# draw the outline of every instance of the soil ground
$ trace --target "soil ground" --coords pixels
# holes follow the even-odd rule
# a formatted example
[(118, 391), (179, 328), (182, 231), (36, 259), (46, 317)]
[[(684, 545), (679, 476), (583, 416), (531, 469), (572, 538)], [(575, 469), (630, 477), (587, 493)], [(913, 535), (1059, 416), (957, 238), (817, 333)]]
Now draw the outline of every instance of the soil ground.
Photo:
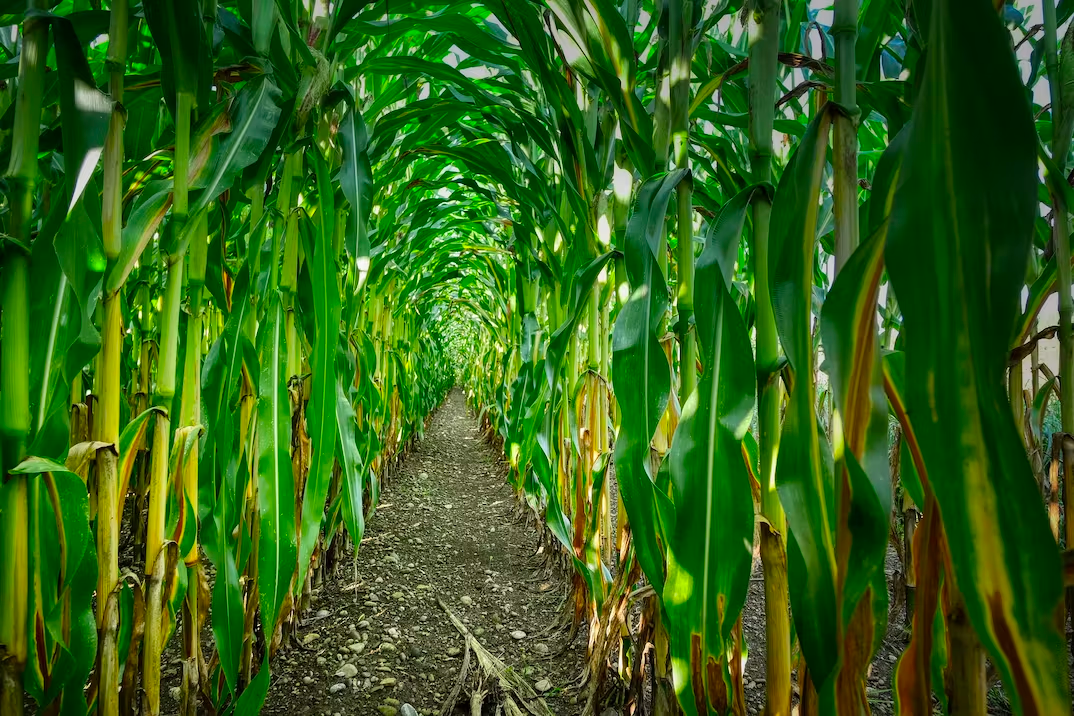
[(273, 680), (263, 714), (379, 714), (409, 703), (420, 713), (437, 713), (457, 680), (465, 641), (436, 603), (438, 596), (490, 652), (534, 686), (549, 687), (544, 698), (554, 714), (569, 716), (581, 710), (563, 689), (582, 672), (585, 649), (582, 636), (566, 646), (564, 631), (542, 636), (542, 632), (558, 620), (567, 576), (537, 577), (539, 536), (531, 524), (516, 520), (514, 495), (506, 482), (501, 457), (481, 438), (476, 421), (468, 414), (462, 394), (456, 390), (432, 417), (424, 438), (403, 461), (383, 495), (356, 556), (353, 570), (343, 567), (337, 579), (323, 583), (298, 638), (307, 646), (285, 650), (273, 665)]

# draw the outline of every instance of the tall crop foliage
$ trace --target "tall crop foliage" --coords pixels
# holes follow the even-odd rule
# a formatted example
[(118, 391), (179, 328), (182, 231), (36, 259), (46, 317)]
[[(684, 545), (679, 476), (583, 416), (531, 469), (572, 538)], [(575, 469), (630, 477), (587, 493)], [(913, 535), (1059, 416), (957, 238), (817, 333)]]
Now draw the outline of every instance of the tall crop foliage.
[[(66, 713), (161, 713), (160, 662), (182, 610), (182, 711), (257, 710), (266, 696), (272, 654), (289, 641), (310, 592), (340, 561), (344, 539), (361, 540), (364, 516), (376, 506), (378, 487), (451, 383), (428, 312), (391, 299), (410, 275), (371, 257), (373, 175), (362, 111), (384, 88), (365, 89), (351, 71), (360, 36), (343, 30), (359, 9), (263, 4), (148, 2), (92, 8), (69, 2), (3, 6), (3, 21), (18, 30), (9, 49), (20, 61), (4, 101), (19, 125), (4, 136), (7, 171), (2, 323), (5, 426), (2, 531), (5, 549), (2, 713), (22, 713), (24, 690), (43, 709)], [(132, 555), (135, 566), (120, 573), (120, 550)], [(204, 578), (203, 558), (216, 567), (212, 586)], [(205, 624), (212, 625), (213, 643), (200, 640)]]
[[(1041, 429), (1053, 393), (1071, 432), (1069, 190), (1071, 30), (1069, 8), (1045, 3), (1038, 29), (1022, 4), (855, 2), (644, 0), (461, 1), (12, 0), (0, 3), (5, 86), (0, 90), (0, 159), (4, 161), (0, 295), (0, 713), (21, 713), (26, 692), (42, 712), (162, 713), (160, 657), (174, 638), (182, 655), (181, 712), (257, 712), (271, 684), (272, 658), (293, 641), (311, 594), (360, 539), (395, 464), (454, 381), (460, 383), (509, 466), (508, 479), (572, 580), (560, 627), (588, 634), (580, 706), (595, 715), (612, 685), (634, 713), (745, 714), (743, 611), (755, 566), (765, 584), (765, 713), (869, 713), (868, 668), (889, 626), (887, 552), (892, 532), (912, 599), (903, 604), (912, 633), (891, 685), (899, 713), (984, 713), (991, 662), (1016, 713), (1063, 713), (1070, 709), (1062, 631), (1056, 626), (1064, 584), (1059, 551), (1074, 533), (1061, 519), (1060, 488), (1074, 484), (1073, 440)], [(1059, 334), (1058, 376), (1039, 358), (1039, 342)], [(1059, 327), (1038, 326), (1041, 307), (1058, 291)], [(892, 523), (893, 486), (902, 513), (921, 519)]]
[[(555, 226), (514, 241), (517, 280), (548, 298), (534, 325), (501, 323), (520, 337), (508, 384), (479, 369), (500, 346), (479, 332), (457, 330), (472, 363), (459, 373), (507, 451), (518, 490), (562, 544), (590, 597), (590, 693), (599, 689), (608, 648), (621, 650), (617, 668), (629, 701), (658, 713), (744, 713), (742, 609), (754, 561), (761, 563), (766, 599), (766, 712), (868, 713), (866, 677), (888, 626), (890, 576), (885, 568), (894, 486), (924, 525), (900, 552), (917, 598), (904, 606), (914, 633), (893, 682), (901, 714), (930, 712), (932, 693), (953, 713), (985, 713), (986, 657), (995, 665), (1016, 711), (1036, 714), (1070, 707), (1056, 613), (1062, 579), (1041, 501), (1042, 466), (1026, 459), (1042, 437), (1030, 425), (1053, 386), (1037, 381), (1023, 399), (1021, 363), (1048, 332), (1032, 335), (1041, 302), (1057, 285), (1054, 262), (1066, 263), (1066, 191), (1050, 180), (1058, 234), (1016, 197), (1045, 193), (1033, 171), (1033, 148), (990, 132), (1050, 132), (1039, 112), (1035, 130), (1025, 87), (1051, 78), (1055, 103), (1063, 54), (1053, 30), (1068, 18), (1045, 12), (1045, 39), (1039, 40), (1018, 7), (834, 3), (827, 14), (806, 3), (760, 1), (716, 9), (696, 3), (579, 3), (550, 0), (555, 75), (544, 69), (543, 42), (526, 37), (529, 64), (542, 63), (533, 87), (546, 101), (560, 136), (570, 138), (549, 160), (564, 194), (546, 208)], [(615, 530), (591, 519), (586, 484), (569, 466), (586, 461), (583, 422), (564, 428), (557, 414), (587, 409), (574, 341), (592, 341), (587, 317), (608, 310), (613, 405), (606, 422), (620, 507)], [(588, 291), (597, 252), (584, 253), (588, 216), (570, 207), (578, 188), (608, 202), (607, 228), (617, 253), (598, 278), (614, 286), (602, 306), (562, 300)], [(606, 160), (586, 115), (595, 102), (614, 116), (616, 149)], [(601, 184), (580, 185), (579, 154), (593, 145), (596, 163), (608, 162)], [(647, 599), (641, 621), (626, 638), (619, 622), (630, 597)], [(1039, 61), (1016, 60), (1010, 47), (1026, 34)], [(576, 116), (562, 81), (588, 87)], [(525, 11), (504, 7), (508, 27), (523, 28)], [(614, 590), (623, 577), (648, 585), (632, 595)], [(648, 670), (656, 679), (651, 702), (641, 702)], [(1070, 126), (1057, 124), (1064, 167)], [(965, 122), (975, 128), (954, 140), (948, 130)], [(592, 541), (618, 546), (608, 561)], [(580, 519), (585, 540), (567, 539)], [(1009, 383), (1015, 406), (995, 391)], [(792, 655), (801, 659), (792, 696)], [(660, 687), (670, 676), (677, 704)], [(988, 538), (995, 549), (964, 551)]]

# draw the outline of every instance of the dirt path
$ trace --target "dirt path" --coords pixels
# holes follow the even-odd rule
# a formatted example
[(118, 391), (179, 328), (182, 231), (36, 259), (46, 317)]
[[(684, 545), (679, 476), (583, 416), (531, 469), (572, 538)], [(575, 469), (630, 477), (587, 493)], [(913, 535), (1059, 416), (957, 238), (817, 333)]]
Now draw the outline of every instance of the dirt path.
[(299, 636), (308, 646), (288, 649), (276, 660), (264, 714), (403, 714), (402, 704), (410, 704), (420, 713), (436, 713), (456, 682), (462, 659), (463, 639), (435, 602), (439, 595), (487, 649), (534, 686), (544, 690), (548, 707), (558, 716), (569, 716), (581, 710), (562, 689), (581, 673), (585, 646), (579, 641), (557, 657), (564, 635), (540, 636), (556, 620), (563, 595), (564, 577), (543, 580), (534, 577), (538, 533), (513, 517), (514, 500), (496, 453), (482, 439), (460, 392), (454, 391), (431, 420), (424, 440), (411, 452), (384, 493), (358, 552), (355, 571), (345, 566), (337, 579), (322, 585)]

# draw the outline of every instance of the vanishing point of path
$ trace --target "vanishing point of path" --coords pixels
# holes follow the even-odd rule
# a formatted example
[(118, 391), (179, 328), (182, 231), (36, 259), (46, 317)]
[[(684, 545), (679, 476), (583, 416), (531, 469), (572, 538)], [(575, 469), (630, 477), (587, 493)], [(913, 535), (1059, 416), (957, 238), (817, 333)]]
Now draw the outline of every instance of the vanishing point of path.
[[(437, 713), (457, 681), (465, 641), (436, 603), (438, 595), (493, 655), (544, 693), (549, 708), (559, 716), (571, 716), (581, 710), (563, 689), (583, 671), (584, 643), (581, 639), (561, 654), (565, 632), (542, 633), (558, 619), (565, 581), (563, 575), (535, 576), (539, 538), (531, 524), (514, 519), (515, 501), (496, 450), (485, 443), (460, 391), (453, 391), (430, 421), (425, 436), (405, 459), (384, 492), (357, 554), (356, 573), (347, 560), (336, 578), (322, 584), (298, 637), (306, 646), (294, 646), (277, 657), (264, 714), (352, 714), (370, 716), (402, 714), (402, 704), (410, 704), (421, 714)], [(485, 710), (493, 714), (492, 696)], [(478, 666), (471, 657), (471, 676)]]

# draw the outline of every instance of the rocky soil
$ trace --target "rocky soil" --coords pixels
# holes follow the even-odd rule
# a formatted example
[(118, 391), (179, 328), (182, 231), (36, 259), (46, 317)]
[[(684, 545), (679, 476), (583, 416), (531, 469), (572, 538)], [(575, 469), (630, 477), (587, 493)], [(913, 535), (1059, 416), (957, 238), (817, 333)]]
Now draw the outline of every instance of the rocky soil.
[[(543, 633), (558, 619), (568, 577), (561, 575), (539, 576), (538, 535), (531, 525), (516, 520), (514, 500), (496, 451), (484, 442), (461, 394), (455, 391), (430, 421), (425, 437), (407, 457), (384, 493), (350, 568), (320, 588), (299, 636), (303, 646), (285, 651), (276, 662), (264, 714), (381, 714), (391, 716), (415, 713), (436, 714), (458, 680), (465, 641), (435, 601), (438, 596), (486, 648), (542, 695), (552, 713), (569, 716), (580, 711), (565, 688), (583, 671), (584, 641), (564, 645), (565, 632)], [(490, 682), (490, 707), (497, 696)], [(476, 674), (476, 658), (471, 658), (471, 672)]]

